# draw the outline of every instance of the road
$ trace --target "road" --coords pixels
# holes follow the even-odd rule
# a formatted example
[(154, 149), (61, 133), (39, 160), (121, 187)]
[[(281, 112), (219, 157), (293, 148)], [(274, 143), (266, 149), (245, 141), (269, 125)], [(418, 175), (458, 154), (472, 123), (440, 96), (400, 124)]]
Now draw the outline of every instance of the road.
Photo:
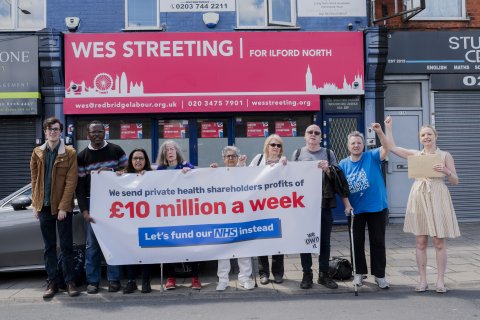
[(31, 319), (39, 320), (66, 319), (98, 319), (107, 320), (130, 319), (187, 319), (191, 320), (202, 319), (260, 319), (265, 320), (292, 319), (333, 319), (337, 320), (350, 319), (361, 320), (384, 319), (420, 319), (424, 320), (453, 319), (480, 319), (480, 289), (457, 289), (442, 295), (432, 291), (420, 294), (403, 290), (392, 290), (362, 293), (356, 297), (351, 293), (280, 296), (262, 297), (258, 295), (248, 295), (242, 294), (225, 296), (193, 298), (192, 296), (181, 299), (158, 299), (159, 297), (143, 295), (129, 296), (119, 300), (107, 301), (84, 299), (80, 300), (68, 299), (46, 302), (42, 301), (0, 304), (0, 319), (16, 320)]

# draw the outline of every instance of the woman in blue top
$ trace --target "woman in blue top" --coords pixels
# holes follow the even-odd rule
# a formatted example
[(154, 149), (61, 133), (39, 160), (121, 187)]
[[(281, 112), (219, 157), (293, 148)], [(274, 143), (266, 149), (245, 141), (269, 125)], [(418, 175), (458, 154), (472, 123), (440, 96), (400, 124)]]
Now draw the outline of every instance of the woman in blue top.
[[(348, 148), (350, 156), (340, 161), (339, 166), (344, 172), (348, 182), (350, 191), (349, 202), (344, 211), (348, 214), (354, 209), (355, 216), (353, 227), (353, 243), (355, 255), (356, 273), (353, 280), (358, 286), (362, 285), (363, 274), (368, 273), (365, 255), (365, 227), (368, 223), (368, 229), (370, 245), (371, 264), (371, 274), (375, 276), (375, 281), (381, 289), (388, 289), (389, 285), (385, 278), (386, 259), (385, 236), (387, 205), (386, 189), (382, 173), (382, 162), (386, 157), (388, 153), (386, 138), (379, 123), (375, 123), (371, 126), (378, 136), (382, 145), (380, 148), (365, 151), (364, 135), (356, 130), (348, 135)], [(389, 117), (385, 121), (389, 121)]]
[[(166, 140), (160, 147), (157, 159), (157, 170), (181, 169), (185, 173), (194, 168), (194, 166), (184, 159), (180, 146), (174, 140)], [(173, 263), (164, 264), (164, 271), (167, 278), (165, 285), (165, 290), (171, 290), (176, 288), (176, 283), (175, 272)], [(191, 266), (192, 272), (192, 289), (201, 290), (201, 283), (199, 279), (199, 262), (193, 262), (188, 264)]]

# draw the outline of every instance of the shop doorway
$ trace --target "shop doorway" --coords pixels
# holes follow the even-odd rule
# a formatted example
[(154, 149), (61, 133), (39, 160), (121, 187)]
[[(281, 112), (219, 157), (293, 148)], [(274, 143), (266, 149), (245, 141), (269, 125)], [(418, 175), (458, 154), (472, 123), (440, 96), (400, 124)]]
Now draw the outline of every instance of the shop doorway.
[[(327, 115), (328, 121), (325, 121), (322, 129), (323, 133), (323, 145), (334, 151), (338, 162), (342, 159), (348, 157), (347, 138), (349, 133), (356, 130), (361, 132), (363, 131), (361, 114), (354, 114), (342, 115)], [(344, 207), (341, 200), (337, 195), (337, 207), (332, 210), (333, 218), (335, 223), (346, 223), (347, 221), (344, 211)]]
[[(386, 180), (386, 184), (388, 192), (388, 202), (390, 218), (402, 217), (404, 216), (409, 192), (413, 181), (408, 179), (408, 165), (407, 160), (399, 157), (392, 153), (390, 153), (388, 158)], [(396, 144), (404, 148), (419, 150), (420, 144), (418, 136), (418, 132), (423, 122), (422, 111), (386, 111), (386, 115), (390, 115), (393, 119), (394, 124), (393, 129)]]

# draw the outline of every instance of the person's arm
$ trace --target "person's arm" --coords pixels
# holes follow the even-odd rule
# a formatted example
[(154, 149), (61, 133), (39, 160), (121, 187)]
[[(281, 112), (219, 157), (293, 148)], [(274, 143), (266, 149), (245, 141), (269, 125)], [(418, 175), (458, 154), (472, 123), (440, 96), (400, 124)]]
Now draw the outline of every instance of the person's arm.
[(88, 180), (86, 168), (81, 158), (77, 155), (77, 165), (78, 177), (76, 191), (75, 191), (79, 208), (82, 214), (85, 221), (90, 222), (94, 222), (89, 213), (88, 206), (87, 183)]
[(344, 212), (346, 216), (352, 215), (351, 214), (352, 210), (353, 212), (353, 208), (350, 203), (348, 197), (342, 197), (341, 199), (344, 205)]
[(434, 170), (440, 172), (444, 173), (447, 177), (448, 181), (453, 185), (458, 185), (459, 181), (459, 177), (457, 175), (455, 166), (453, 158), (450, 153), (447, 153), (445, 161), (445, 164), (442, 164), (442, 163), (434, 165)]
[(379, 139), (381, 144), (380, 149), (380, 158), (382, 161), (385, 160), (389, 152), (389, 144), (385, 135), (379, 123), (372, 123), (372, 128), (376, 134)]
[(393, 120), (391, 116), (387, 116), (384, 123), (385, 123), (385, 130), (386, 132), (385, 137), (386, 137), (385, 141), (388, 146), (388, 148), (391, 152), (400, 157), (405, 159), (409, 156), (417, 154), (417, 150), (413, 150), (402, 148), (397, 146), (394, 140), (393, 133)]
[[(36, 162), (36, 158), (35, 151), (33, 151), (31, 157), (30, 163), (31, 179), (31, 187), (32, 193), (36, 191), (36, 187), (38, 176), (38, 170)], [(33, 212), (34, 216), (38, 219), (38, 212), (36, 209), (36, 197), (32, 195), (32, 204)]]
[(65, 179), (65, 186), (63, 194), (61, 200), (59, 204), (59, 214), (58, 219), (63, 220), (61, 216), (63, 214), (65, 218), (66, 212), (72, 209), (71, 207), (72, 201), (74, 197), (75, 190), (77, 183), (78, 177), (77, 158), (75, 150), (71, 150), (70, 155), (66, 148), (66, 153), (68, 157), (69, 167)]

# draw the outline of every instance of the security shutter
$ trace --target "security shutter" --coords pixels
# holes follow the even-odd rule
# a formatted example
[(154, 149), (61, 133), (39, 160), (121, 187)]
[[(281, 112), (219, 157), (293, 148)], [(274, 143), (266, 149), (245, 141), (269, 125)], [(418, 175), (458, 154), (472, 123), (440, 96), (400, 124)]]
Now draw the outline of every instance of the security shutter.
[(450, 152), (454, 159), (456, 168), (460, 181), (458, 186), (448, 186), (452, 196), (453, 203), (458, 219), (464, 221), (480, 220), (480, 171), (476, 165), (480, 158), (480, 142), (478, 131), (480, 116), (480, 92), (446, 92), (436, 92), (434, 96), (435, 110), (435, 125), (439, 135), (438, 145), (440, 149)]
[(30, 173), (29, 164), (32, 151), (35, 145), (35, 119), (25, 118), (20, 119), (0, 119), (0, 181), (0, 199), (1, 199), (30, 182)]

